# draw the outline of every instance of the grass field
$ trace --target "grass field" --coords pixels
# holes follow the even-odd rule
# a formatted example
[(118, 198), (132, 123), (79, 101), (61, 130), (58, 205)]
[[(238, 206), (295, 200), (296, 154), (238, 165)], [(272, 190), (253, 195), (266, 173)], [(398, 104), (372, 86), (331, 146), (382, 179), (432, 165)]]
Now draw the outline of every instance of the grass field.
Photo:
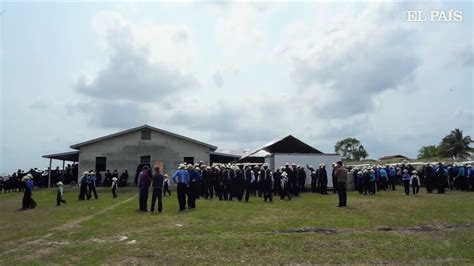
[(55, 190), (34, 190), (33, 197), (39, 205), (35, 210), (17, 211), (21, 204), (22, 193), (0, 194), (0, 264), (137, 264), (257, 264), (374, 263), (474, 264), (474, 193), (448, 191), (446, 195), (426, 194), (424, 190), (417, 196), (405, 196), (400, 188), (396, 191), (382, 192), (374, 196), (361, 196), (351, 191), (348, 196), (348, 208), (337, 208), (337, 195), (323, 196), (307, 193), (290, 201), (275, 200), (271, 203), (264, 203), (262, 198), (251, 198), (251, 202), (226, 202), (215, 200), (198, 200), (196, 209), (179, 214), (175, 192), (171, 197), (164, 198), (164, 212), (160, 214), (139, 213), (135, 188), (120, 189), (118, 198), (112, 199), (109, 189), (99, 190), (99, 200), (77, 201), (77, 189), (66, 187), (65, 198), (69, 204), (55, 207)]

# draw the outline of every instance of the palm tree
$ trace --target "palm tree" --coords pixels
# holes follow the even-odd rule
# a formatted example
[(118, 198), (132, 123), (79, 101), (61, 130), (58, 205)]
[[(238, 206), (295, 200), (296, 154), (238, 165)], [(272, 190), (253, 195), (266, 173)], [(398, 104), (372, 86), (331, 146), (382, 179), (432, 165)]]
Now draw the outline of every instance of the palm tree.
[(460, 158), (466, 158), (470, 156), (473, 150), (469, 145), (473, 142), (469, 136), (463, 137), (463, 131), (459, 129), (453, 129), (451, 133), (443, 138), (439, 146), (439, 150), (440, 154), (447, 157)]

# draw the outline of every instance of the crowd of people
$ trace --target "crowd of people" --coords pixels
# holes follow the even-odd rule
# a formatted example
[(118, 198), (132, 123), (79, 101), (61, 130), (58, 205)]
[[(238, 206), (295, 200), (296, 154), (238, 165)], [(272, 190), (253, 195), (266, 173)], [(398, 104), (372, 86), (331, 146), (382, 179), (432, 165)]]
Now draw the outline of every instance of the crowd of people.
[(416, 169), (412, 164), (408, 163), (380, 166), (382, 165), (362, 167), (362, 168), (355, 167), (350, 170), (353, 175), (355, 186), (360, 194), (369, 195), (375, 195), (377, 191), (385, 190), (389, 189), (394, 190), (397, 185), (403, 186), (406, 194), (409, 195), (411, 190), (413, 194), (418, 194), (420, 186), (424, 186), (429, 194), (435, 191), (440, 194), (445, 193), (446, 189), (465, 191), (474, 191), (474, 177), (471, 165), (454, 163), (447, 165), (440, 162), (436, 164), (430, 163), (423, 165), (420, 169)]
[[(286, 199), (290, 200), (306, 190), (306, 176), (305, 167), (299, 165), (287, 163), (275, 171), (271, 171), (268, 164), (215, 164), (207, 167), (202, 161), (197, 164), (181, 164), (171, 178), (173, 182), (177, 184), (177, 195), (179, 207), (179, 211), (196, 208), (196, 200), (201, 198), (208, 199), (217, 198), (222, 201), (230, 201), (235, 200), (248, 202), (251, 197), (261, 197), (266, 202), (272, 202), (274, 197), (278, 197), (282, 200)], [(157, 197), (160, 212), (162, 208), (161, 197), (162, 189), (168, 190), (169, 184), (168, 177), (161, 175), (159, 167), (154, 167), (154, 174), (149, 167), (145, 166), (139, 174), (137, 183), (140, 190), (139, 205), (140, 211), (148, 211), (147, 204), (149, 187), (153, 185), (153, 194), (158, 196), (153, 196), (151, 210), (154, 211), (154, 202)], [(325, 165), (321, 164), (316, 170), (313, 166), (305, 166), (311, 171), (311, 184), (312, 192), (327, 195), (327, 174)], [(343, 181), (338, 175), (337, 169), (342, 168), (342, 161), (333, 172), (337, 182), (343, 191), (340, 207), (346, 206), (345, 193), (345, 183), (347, 179), (347, 170), (341, 174)]]
[[(147, 205), (149, 189), (152, 187), (151, 213), (155, 210), (155, 202), (159, 213), (163, 211), (162, 196), (171, 195), (170, 184), (172, 180), (176, 185), (179, 211), (196, 208), (196, 200), (201, 198), (206, 199), (217, 198), (222, 201), (230, 201), (235, 200), (248, 202), (251, 197), (260, 197), (266, 202), (272, 202), (275, 196), (283, 200), (290, 200), (306, 190), (306, 168), (310, 174), (310, 192), (328, 196), (328, 181), (329, 175), (325, 164), (321, 164), (316, 168), (310, 165), (303, 166), (287, 163), (273, 171), (269, 168), (269, 164), (215, 164), (208, 166), (202, 161), (196, 164), (180, 164), (171, 178), (160, 173), (160, 169), (156, 166), (153, 170), (148, 166), (143, 166), (137, 175), (137, 185), (139, 189), (139, 211), (148, 211)], [(403, 163), (394, 165), (354, 167), (343, 168), (342, 162), (333, 163), (330, 175), (333, 184), (332, 192), (339, 195), (339, 207), (344, 207), (347, 203), (346, 191), (347, 175), (353, 175), (355, 190), (364, 195), (375, 195), (378, 191), (395, 190), (397, 186), (403, 186), (406, 195), (419, 193), (420, 187), (425, 187), (428, 193), (436, 192), (440, 194), (445, 193), (446, 189), (465, 191), (474, 191), (474, 177), (471, 165), (454, 163), (447, 165), (440, 162), (435, 164), (428, 163), (417, 169), (410, 163)], [(27, 173), (19, 170), (11, 176), (2, 179), (1, 187), (4, 192), (17, 191), (24, 192), (22, 210), (35, 208), (37, 205), (31, 196), (37, 179), (40, 183), (45, 174), (37, 169), (32, 169)], [(91, 170), (84, 172), (78, 181), (79, 190), (79, 200), (99, 199), (96, 188), (100, 182), (100, 175)], [(117, 197), (117, 187), (127, 185), (128, 175), (126, 169), (120, 177), (115, 169), (112, 174), (107, 170), (102, 184), (111, 187), (112, 197)], [(55, 179), (57, 188), (57, 205), (67, 202), (63, 199), (64, 183)]]

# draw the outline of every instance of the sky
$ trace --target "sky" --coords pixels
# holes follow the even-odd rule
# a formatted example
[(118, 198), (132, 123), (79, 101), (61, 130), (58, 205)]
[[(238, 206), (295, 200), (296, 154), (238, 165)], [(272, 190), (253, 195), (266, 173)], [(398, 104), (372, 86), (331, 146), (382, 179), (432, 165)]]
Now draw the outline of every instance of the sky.
[[(372, 159), (397, 153), (415, 158), (421, 146), (436, 144), (454, 128), (461, 128), (466, 135), (474, 136), (473, 62), (474, 64), (472, 2), (369, 2), (309, 2), (293, 3), (283, 2), (233, 3), (229, 2), (149, 3), (16, 3), (3, 1), (0, 8), (1, 38), (0, 56), (1, 66), (0, 174), (36, 167), (44, 169), (50, 162), (41, 155), (68, 151), (73, 144), (141, 125), (147, 124), (218, 146), (221, 151), (236, 149), (254, 149), (274, 139), (291, 134), (323, 152), (333, 153), (336, 142), (347, 137), (360, 139)], [(430, 11), (462, 11), (462, 21), (406, 21), (409, 10), (421, 11), (427, 17)]]

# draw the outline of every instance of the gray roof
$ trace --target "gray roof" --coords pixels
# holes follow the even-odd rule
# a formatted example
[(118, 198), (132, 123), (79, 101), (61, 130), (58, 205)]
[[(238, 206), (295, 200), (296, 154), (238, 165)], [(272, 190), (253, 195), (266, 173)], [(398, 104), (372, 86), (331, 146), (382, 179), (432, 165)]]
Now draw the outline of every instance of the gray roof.
[(217, 147), (209, 144), (192, 139), (181, 135), (170, 132), (165, 130), (150, 126), (145, 124), (141, 126), (122, 131), (112, 134), (101, 137), (87, 141), (72, 145), (70, 148), (75, 149), (80, 149), (80, 147), (93, 143), (119, 136), (132, 132), (144, 129), (147, 129), (155, 131), (182, 139), (188, 141), (204, 146), (208, 147), (212, 150), (210, 151), (214, 151), (218, 148)]
[(288, 153), (319, 154), (323, 154), (322, 152), (307, 144), (303, 142), (291, 135), (278, 139), (274, 140), (259, 148), (249, 153), (241, 158), (239, 159), (242, 160), (246, 158), (254, 156), (261, 151), (266, 152), (270, 154), (281, 153)]

